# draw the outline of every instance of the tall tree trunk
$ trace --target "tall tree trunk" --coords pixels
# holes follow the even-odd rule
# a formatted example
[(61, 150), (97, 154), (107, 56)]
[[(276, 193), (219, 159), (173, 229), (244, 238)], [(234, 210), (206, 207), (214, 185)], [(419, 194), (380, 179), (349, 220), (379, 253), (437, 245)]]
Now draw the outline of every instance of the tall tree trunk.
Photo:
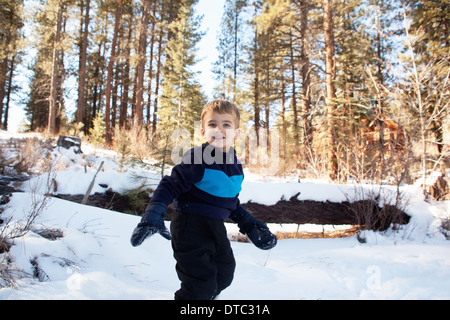
[[(10, 64), (10, 48), (12, 40), (13, 42), (13, 37), (10, 29), (8, 30), (0, 30), (0, 39), (2, 47), (6, 49), (5, 51), (1, 52), (0, 67), (0, 123), (1, 121), (1, 117), (3, 114), (3, 109), (4, 107), (3, 102), (5, 97), (6, 91), (6, 86), (8, 70), (12, 70), (10, 71), (13, 72), (13, 70), (9, 68)], [(12, 25), (18, 18), (14, 10), (8, 6), (5, 8), (1, 8), (5, 11), (2, 13), (2, 17), (5, 17), (7, 21), (4, 25)], [(13, 45), (14, 49), (16, 46), (14, 43)]]
[(285, 167), (286, 167), (287, 149), (287, 135), (286, 114), (286, 106), (285, 108), (286, 97), (285, 78), (284, 80), (283, 72), (281, 72), (281, 112), (280, 110), (281, 117), (282, 131), (281, 135), (282, 135), (281, 139), (282, 147), (283, 153), (282, 151), (283, 166), (282, 170), (284, 171)]
[[(9, 74), (7, 91), (6, 94), (6, 102), (4, 114), (4, 119), (2, 125), (2, 126), (4, 130), (8, 130), (8, 125), (9, 107), (11, 99), (12, 84), (14, 71), (15, 67), (15, 63), (16, 55), (14, 55), (11, 59)], [(1, 115), (3, 114), (0, 114), (0, 121), (1, 119)]]
[(48, 126), (47, 131), (52, 134), (57, 134), (58, 128), (56, 120), (58, 115), (59, 109), (57, 98), (57, 92), (59, 73), (59, 69), (60, 45), (62, 24), (63, 12), (63, 5), (61, 2), (58, 8), (55, 36), (53, 50), (51, 81), (49, 103), (49, 107)]
[[(149, 64), (150, 64), (149, 71), (148, 88), (147, 86), (148, 100), (146, 118), (146, 122), (148, 128), (150, 125), (151, 110), (152, 94), (152, 88), (153, 70), (154, 48), (155, 41), (156, 37), (155, 28), (156, 30), (156, 23), (155, 19), (153, 19), (151, 31), (150, 49), (150, 53)], [(155, 3), (154, 2), (153, 7), (152, 16), (155, 17), (157, 7)]]
[[(80, 29), (80, 55), (79, 68), (78, 91), (78, 103), (76, 117), (76, 123), (83, 122), (86, 127), (88, 125), (85, 120), (85, 107), (86, 101), (85, 97), (86, 77), (87, 46), (88, 46), (89, 23), (90, 21), (90, 0), (86, 0), (85, 9), (85, 14), (83, 19), (81, 19), (84, 24), (84, 31), (83, 28), (83, 23), (81, 24)], [(81, 10), (83, 13), (83, 2), (81, 5)]]
[(299, 147), (300, 143), (299, 131), (298, 118), (298, 113), (296, 91), (296, 86), (295, 65), (294, 48), (292, 30), (289, 33), (289, 41), (290, 61), (291, 73), (292, 95), (292, 107), (294, 118), (294, 140), (295, 146), (294, 155), (296, 159), (296, 162), (298, 162), (300, 153)]
[(234, 26), (234, 51), (233, 72), (233, 95), (232, 100), (234, 101), (236, 98), (236, 94), (237, 74), (238, 54), (238, 27), (239, 13), (241, 9), (238, 1), (236, 1), (235, 15)]
[(143, 124), (143, 98), (144, 86), (143, 88), (145, 70), (146, 56), (147, 38), (149, 21), (151, 13), (152, 0), (145, 0), (143, 4), (143, 8), (140, 31), (138, 50), (137, 80), (136, 83), (136, 110), (134, 122), (140, 128)]
[[(3, 114), (3, 110), (4, 106), (3, 107), (3, 102), (6, 92), (6, 84), (8, 69), (9, 61), (8, 57), (6, 57), (2, 60), (0, 60), (0, 115), (2, 114)], [(9, 44), (8, 37), (7, 38), (7, 44)], [(0, 116), (0, 120), (1, 120), (1, 116)]]
[(255, 129), (257, 145), (258, 147), (260, 142), (259, 140), (260, 118), (259, 94), (260, 78), (259, 71), (260, 65), (259, 67), (258, 48), (258, 35), (255, 29), (254, 48), (254, 66), (253, 93), (254, 115)]
[(121, 53), (120, 48), (121, 50), (121, 33), (119, 30), (119, 34), (117, 46), (119, 52), (117, 52), (117, 62), (115, 68), (113, 84), (111, 98), (111, 129), (113, 134), (116, 123), (118, 107), (119, 95), (119, 89), (122, 77), (122, 66), (120, 62)]
[(160, 82), (161, 66), (161, 60), (163, 48), (163, 33), (164, 32), (160, 31), (159, 38), (158, 51), (157, 66), (155, 83), (156, 83), (154, 98), (154, 107), (152, 123), (152, 134), (156, 134), (157, 123), (158, 103)]
[(326, 72), (326, 102), (327, 108), (328, 130), (328, 152), (329, 174), (330, 178), (333, 180), (337, 179), (338, 173), (338, 167), (335, 125), (336, 107), (336, 93), (334, 84), (335, 76), (335, 47), (334, 38), (333, 9), (332, 0), (324, 0), (323, 6), (324, 16), (324, 28)]
[(306, 149), (304, 154), (310, 154), (312, 151), (312, 136), (311, 111), (311, 93), (310, 88), (311, 78), (310, 74), (311, 68), (309, 57), (308, 37), (309, 33), (308, 24), (308, 15), (309, 7), (306, 0), (301, 1), (300, 31), (301, 35), (301, 54), (300, 52), (301, 60), (302, 88), (302, 105), (303, 135), (303, 144)]
[(106, 90), (105, 95), (105, 113), (104, 117), (105, 127), (105, 139), (107, 144), (109, 145), (112, 143), (112, 139), (111, 114), (111, 99), (112, 83), (114, 67), (115, 62), (116, 58), (116, 50), (118, 38), (119, 27), (122, 14), (122, 6), (123, 0), (119, 0), (118, 3), (115, 15), (115, 23), (114, 28), (113, 41), (111, 47), (111, 54), (107, 70)]
[(127, 43), (125, 51), (125, 64), (123, 78), (123, 90), (122, 94), (121, 101), (119, 116), (119, 128), (124, 129), (127, 122), (127, 114), (129, 101), (130, 81), (130, 66), (132, 34), (133, 32), (132, 21), (133, 17), (132, 12), (132, 6), (130, 6), (130, 11), (128, 25), (128, 34)]
[[(376, 87), (378, 98), (378, 109), (379, 117), (383, 116), (383, 100), (379, 88), (383, 86), (384, 82), (383, 71), (384, 65), (383, 67), (384, 61), (383, 54), (382, 37), (381, 30), (382, 32), (380, 5), (381, 5), (383, 8), (384, 4), (381, 0), (381, 4), (376, 7), (376, 26), (377, 33), (375, 41), (377, 49), (376, 52), (376, 57), (377, 77), (375, 85)], [(380, 137), (382, 136), (382, 132), (380, 132)]]

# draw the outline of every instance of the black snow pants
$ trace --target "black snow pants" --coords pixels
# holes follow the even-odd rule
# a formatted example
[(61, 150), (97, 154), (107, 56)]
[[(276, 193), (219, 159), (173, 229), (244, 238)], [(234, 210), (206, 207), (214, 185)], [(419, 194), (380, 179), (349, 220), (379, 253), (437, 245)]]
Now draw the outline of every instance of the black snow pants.
[(236, 264), (227, 234), (224, 222), (200, 215), (179, 212), (175, 211), (171, 221), (172, 246), (174, 253), (174, 257), (177, 262), (176, 269), (179, 278), (181, 282), (181, 288), (175, 292), (175, 300), (212, 300), (223, 290), (231, 284), (233, 277)]

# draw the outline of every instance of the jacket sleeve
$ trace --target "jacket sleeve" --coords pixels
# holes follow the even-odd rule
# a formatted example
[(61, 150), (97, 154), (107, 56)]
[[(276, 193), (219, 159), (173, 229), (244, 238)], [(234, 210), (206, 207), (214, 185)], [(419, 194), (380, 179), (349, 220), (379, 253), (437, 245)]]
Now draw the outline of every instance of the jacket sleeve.
[(246, 218), (251, 215), (250, 214), (249, 212), (242, 207), (240, 202), (239, 199), (235, 210), (231, 211), (230, 216), (231, 221), (238, 224), (242, 222)]
[(205, 169), (194, 148), (187, 152), (182, 158), (182, 162), (174, 167), (170, 175), (162, 178), (149, 203), (158, 202), (170, 205), (179, 195), (188, 191), (192, 188), (194, 184), (202, 180)]

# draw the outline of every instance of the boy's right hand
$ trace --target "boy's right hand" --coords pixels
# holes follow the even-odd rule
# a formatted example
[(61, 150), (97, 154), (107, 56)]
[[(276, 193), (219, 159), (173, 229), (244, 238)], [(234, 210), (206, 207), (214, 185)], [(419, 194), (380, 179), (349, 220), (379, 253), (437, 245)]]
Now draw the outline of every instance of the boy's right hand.
[(158, 232), (162, 236), (168, 240), (172, 239), (171, 235), (164, 223), (164, 217), (167, 212), (167, 206), (161, 203), (150, 203), (146, 209), (141, 221), (134, 230), (131, 237), (131, 243), (133, 247), (141, 245), (144, 240), (149, 237)]

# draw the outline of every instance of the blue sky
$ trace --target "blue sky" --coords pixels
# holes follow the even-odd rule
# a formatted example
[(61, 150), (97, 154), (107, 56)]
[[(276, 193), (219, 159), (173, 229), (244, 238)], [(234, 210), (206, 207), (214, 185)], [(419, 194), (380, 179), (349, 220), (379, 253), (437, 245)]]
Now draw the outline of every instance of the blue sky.
[(218, 54), (216, 47), (218, 43), (217, 36), (219, 30), (224, 8), (225, 0), (199, 0), (196, 8), (198, 15), (203, 15), (202, 26), (201, 30), (207, 32), (198, 45), (198, 59), (202, 59), (197, 65), (195, 69), (201, 72), (199, 79), (205, 93), (211, 100), (214, 86), (214, 77), (212, 71), (212, 64), (217, 60)]

